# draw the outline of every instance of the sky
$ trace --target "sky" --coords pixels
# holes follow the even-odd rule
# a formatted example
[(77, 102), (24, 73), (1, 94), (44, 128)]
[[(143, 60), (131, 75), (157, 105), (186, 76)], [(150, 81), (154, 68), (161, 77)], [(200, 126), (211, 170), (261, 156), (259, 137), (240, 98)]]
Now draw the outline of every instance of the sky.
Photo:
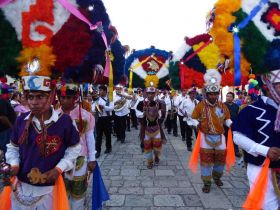
[(129, 45), (130, 49), (134, 49), (138, 50), (148, 48), (152, 45), (159, 49), (176, 52), (176, 51), (184, 42), (184, 37), (186, 36), (191, 37), (206, 32), (206, 26), (205, 21), (207, 13), (212, 9), (214, 4), (218, 0), (102, 0), (110, 17), (112, 24), (118, 29), (119, 39), (123, 45)]

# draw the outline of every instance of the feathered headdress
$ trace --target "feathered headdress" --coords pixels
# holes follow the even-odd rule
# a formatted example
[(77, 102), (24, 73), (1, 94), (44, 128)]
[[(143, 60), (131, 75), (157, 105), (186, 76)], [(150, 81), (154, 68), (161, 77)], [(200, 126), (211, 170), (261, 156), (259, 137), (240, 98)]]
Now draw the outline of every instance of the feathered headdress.
[(204, 75), (204, 79), (205, 83), (204, 85), (205, 87), (205, 91), (209, 93), (210, 92), (219, 92), (220, 90), (220, 86), (222, 78), (220, 73), (215, 69), (210, 69), (209, 71), (208, 69)]
[(152, 83), (155, 88), (166, 88), (166, 83), (169, 79), (169, 72), (168, 68), (169, 64), (169, 60), (171, 55), (169, 52), (161, 50), (151, 47), (152, 48), (136, 51), (134, 51), (126, 60), (125, 67), (126, 71), (130, 71), (129, 84), (130, 88), (135, 87), (135, 88), (140, 87), (142, 88), (149, 87)]
[(206, 72), (207, 69), (213, 69), (223, 65), (223, 68), (220, 67), (223, 79), (222, 85), (231, 85), (233, 79), (232, 75), (228, 70), (226, 66), (226, 61), (220, 54), (218, 47), (212, 42), (212, 37), (208, 34), (203, 34), (190, 38), (186, 37), (185, 42), (178, 51), (174, 54), (173, 58), (170, 63), (170, 73), (172, 84), (175, 89), (188, 89), (194, 86), (202, 89), (204, 83), (203, 76)]

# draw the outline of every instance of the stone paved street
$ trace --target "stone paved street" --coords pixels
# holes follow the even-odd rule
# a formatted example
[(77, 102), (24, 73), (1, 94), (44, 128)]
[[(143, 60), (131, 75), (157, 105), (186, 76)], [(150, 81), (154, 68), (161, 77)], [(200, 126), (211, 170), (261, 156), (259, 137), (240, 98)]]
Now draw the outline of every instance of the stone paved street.
[[(163, 148), (160, 164), (151, 170), (146, 168), (146, 162), (145, 162), (139, 145), (138, 132), (133, 129), (127, 133), (127, 138), (124, 145), (114, 139), (113, 146), (113, 152), (108, 155), (102, 154), (98, 161), (101, 166), (103, 178), (111, 198), (112, 199), (105, 204), (103, 209), (118, 210), (156, 210), (187, 209), (191, 210), (214, 209), (241, 209), (241, 206), (248, 192), (248, 185), (244, 168), (237, 164), (229, 174), (225, 174), (223, 178), (224, 186), (220, 188), (213, 185), (210, 194), (205, 194), (201, 192), (202, 183), (200, 177), (200, 173), (192, 174), (187, 165), (190, 154), (187, 150), (186, 145), (182, 142), (181, 138), (168, 135), (168, 142)], [(91, 203), (90, 199), (87, 199), (89, 208)]]

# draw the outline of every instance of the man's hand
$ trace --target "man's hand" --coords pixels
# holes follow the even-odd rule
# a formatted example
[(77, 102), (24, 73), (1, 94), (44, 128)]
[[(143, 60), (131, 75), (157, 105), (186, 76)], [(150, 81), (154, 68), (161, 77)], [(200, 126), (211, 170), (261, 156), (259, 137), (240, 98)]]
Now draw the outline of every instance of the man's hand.
[(19, 171), (19, 166), (12, 166), (11, 169), (10, 173), (12, 177), (17, 175)]
[(90, 170), (91, 174), (94, 170), (96, 166), (96, 161), (89, 161), (87, 165), (88, 169), (89, 172)]
[(280, 158), (280, 148), (275, 147), (271, 147), (268, 151), (267, 156), (271, 161), (278, 161)]
[(60, 173), (58, 169), (54, 168), (55, 169), (52, 169), (44, 173), (46, 176), (46, 182), (49, 183), (54, 183), (57, 179)]

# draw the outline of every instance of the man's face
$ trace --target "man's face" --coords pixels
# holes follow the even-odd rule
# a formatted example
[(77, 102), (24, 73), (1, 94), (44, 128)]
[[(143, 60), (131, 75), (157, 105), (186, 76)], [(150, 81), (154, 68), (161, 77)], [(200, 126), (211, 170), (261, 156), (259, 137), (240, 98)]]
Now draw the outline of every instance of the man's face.
[(216, 93), (212, 92), (213, 93), (207, 93), (207, 100), (212, 104), (213, 104), (218, 100), (219, 94), (220, 93)]
[(195, 92), (191, 92), (190, 91), (189, 96), (192, 100), (195, 98), (196, 94)]
[[(27, 102), (29, 107), (33, 114), (40, 114), (46, 107), (47, 102), (48, 104), (49, 93), (38, 91), (34, 92), (31, 92), (27, 93)], [(50, 104), (49, 106), (51, 106)]]
[(226, 97), (226, 101), (230, 103), (234, 102), (233, 101), (233, 97), (232, 94), (227, 94)]
[(99, 96), (104, 97), (106, 96), (106, 91), (102, 90), (104, 89), (99, 89)]
[(183, 91), (182, 89), (182, 96), (186, 96), (187, 92), (188, 91), (184, 89)]
[(149, 92), (148, 91), (147, 96), (150, 101), (153, 100), (154, 100), (155, 94), (154, 92)]
[(272, 84), (274, 85), (275, 90), (280, 97), (280, 82)]
[(74, 108), (75, 104), (76, 98), (75, 96), (71, 96), (67, 95), (68, 96), (60, 96), (59, 99), (61, 106), (63, 110), (72, 110)]

